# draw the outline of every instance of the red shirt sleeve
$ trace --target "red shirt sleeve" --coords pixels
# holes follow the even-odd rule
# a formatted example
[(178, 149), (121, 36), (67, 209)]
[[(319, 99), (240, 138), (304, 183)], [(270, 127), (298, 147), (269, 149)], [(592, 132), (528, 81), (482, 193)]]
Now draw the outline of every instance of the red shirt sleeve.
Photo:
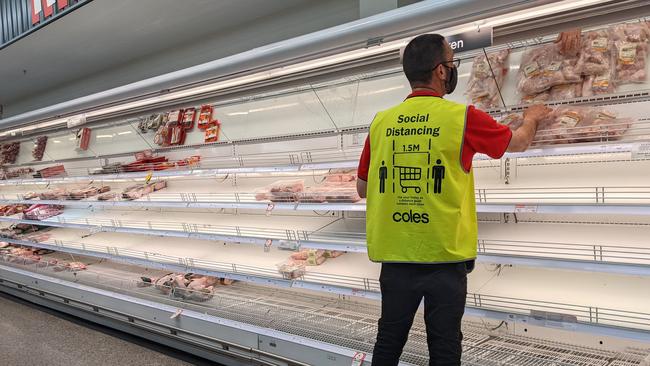
[(468, 171), (471, 169), (473, 157), (477, 153), (483, 153), (495, 159), (501, 158), (508, 148), (512, 135), (511, 130), (505, 125), (500, 124), (486, 113), (470, 105), (468, 107), (465, 134), (463, 145), (462, 162), (464, 168)]
[(368, 180), (368, 175), (370, 164), (370, 147), (369, 134), (365, 141), (364, 148), (363, 148), (359, 163), (358, 170), (357, 174), (359, 179), (366, 181)]

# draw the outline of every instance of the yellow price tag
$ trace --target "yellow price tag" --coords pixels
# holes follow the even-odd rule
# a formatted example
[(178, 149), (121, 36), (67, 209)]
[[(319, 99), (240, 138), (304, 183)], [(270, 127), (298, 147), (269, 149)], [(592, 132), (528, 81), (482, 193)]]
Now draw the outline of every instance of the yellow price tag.
[(147, 175), (145, 179), (145, 184), (148, 184), (152, 178), (153, 174), (153, 173), (151, 170)]

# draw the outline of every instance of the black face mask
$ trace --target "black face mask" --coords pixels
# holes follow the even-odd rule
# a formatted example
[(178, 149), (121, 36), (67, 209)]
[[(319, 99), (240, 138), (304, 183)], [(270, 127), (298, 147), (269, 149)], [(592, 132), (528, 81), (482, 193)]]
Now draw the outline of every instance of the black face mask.
[(449, 71), (447, 76), (447, 80), (445, 82), (446, 93), (448, 94), (452, 94), (454, 92), (457, 85), (458, 79), (458, 72), (456, 67), (449, 67), (443, 64), (442, 66), (444, 66)]

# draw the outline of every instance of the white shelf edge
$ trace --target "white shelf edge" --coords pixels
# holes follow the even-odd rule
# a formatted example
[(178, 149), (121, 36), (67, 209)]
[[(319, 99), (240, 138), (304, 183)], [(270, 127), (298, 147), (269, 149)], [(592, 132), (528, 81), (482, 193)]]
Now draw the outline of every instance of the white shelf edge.
[[(495, 254), (481, 251), (480, 243), (477, 261), (486, 263), (501, 264), (509, 264), (537, 268), (555, 268), (559, 269), (589, 272), (596, 272), (635, 276), (650, 276), (650, 265), (645, 265), (638, 263), (612, 262), (608, 261), (585, 260), (557, 257), (531, 256), (507, 254)], [(106, 232), (127, 233), (143, 235), (171, 237), (205, 240), (211, 241), (215, 240), (233, 243), (242, 243), (260, 245), (266, 245), (268, 239), (261, 238), (203, 233), (186, 233), (188, 232), (104, 226), (86, 224), (66, 223), (28, 220), (0, 217), (0, 221), (65, 228), (88, 230), (96, 232)], [(299, 240), (295, 240), (301, 249), (313, 249), (334, 250), (359, 253), (367, 253), (367, 244), (352, 244), (341, 241), (337, 242), (330, 240)], [(29, 245), (30, 241), (20, 241), (24, 245)], [(16, 239), (0, 238), (0, 240), (10, 241)], [(272, 243), (277, 240), (273, 239)]]
[[(267, 210), (272, 203), (272, 210), (299, 211), (332, 211), (365, 212), (366, 206), (365, 202), (357, 203), (284, 203), (280, 202), (274, 203), (261, 201), (257, 202), (213, 201), (183, 201), (143, 200), (121, 201), (73, 200), (34, 200), (0, 199), (0, 205), (15, 204), (38, 204), (57, 205), (82, 208), (105, 207), (170, 208), (227, 209), (246, 209)], [(650, 215), (650, 205), (634, 204), (629, 205), (600, 203), (601, 204), (560, 204), (531, 203), (523, 204), (501, 203), (484, 203), (476, 202), (477, 213), (527, 213), (550, 214), (610, 214), (633, 215)]]
[[(246, 167), (232, 167), (205, 169), (198, 168), (189, 170), (166, 170), (154, 172), (154, 178), (173, 177), (177, 178), (188, 177), (211, 177), (216, 175), (257, 173), (292, 172), (311, 170), (349, 168), (356, 168), (359, 160), (345, 160), (332, 162), (310, 163), (270, 166)], [(502, 158), (523, 158), (566, 155), (578, 155), (602, 153), (620, 153), (631, 152), (635, 146), (644, 141), (616, 141), (618, 142), (591, 143), (568, 145), (549, 146), (530, 149), (524, 152), (516, 153), (506, 153)], [(101, 174), (53, 178), (33, 178), (1, 180), (0, 185), (69, 183), (91, 181), (132, 180), (146, 177), (150, 172), (135, 172), (133, 173)], [(483, 154), (476, 154), (474, 161), (489, 160), (495, 160)], [(23, 165), (17, 165), (13, 168), (18, 168)], [(94, 157), (88, 159), (98, 159)]]

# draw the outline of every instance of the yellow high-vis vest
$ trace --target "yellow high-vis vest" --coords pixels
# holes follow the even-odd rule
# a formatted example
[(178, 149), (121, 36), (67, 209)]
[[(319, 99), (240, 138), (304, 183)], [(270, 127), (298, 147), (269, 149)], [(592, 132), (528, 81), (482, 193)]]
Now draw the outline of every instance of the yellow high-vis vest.
[(432, 263), (462, 262), (476, 258), (477, 248), (477, 220), (475, 204), (473, 173), (464, 170), (461, 158), (466, 118), (466, 106), (436, 97), (411, 97), (399, 105), (376, 114), (370, 128), (370, 164), (367, 190), (367, 237), (369, 258), (375, 262)]

